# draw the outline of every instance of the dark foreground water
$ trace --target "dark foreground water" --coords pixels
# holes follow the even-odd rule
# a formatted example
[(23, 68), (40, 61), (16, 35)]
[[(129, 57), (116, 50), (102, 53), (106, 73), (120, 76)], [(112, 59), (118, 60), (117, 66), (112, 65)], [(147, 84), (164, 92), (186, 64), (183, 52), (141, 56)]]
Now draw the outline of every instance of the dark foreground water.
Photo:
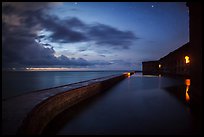
[(192, 113), (188, 105), (190, 102), (190, 97), (188, 94), (190, 87), (190, 83), (189, 79), (178, 78), (162, 77), (148, 75), (144, 76), (136, 73), (136, 74), (122, 81), (112, 88), (80, 103), (66, 111), (54, 119), (45, 130), (43, 134), (55, 134), (66, 135), (87, 134), (85, 135), (104, 134), (108, 135), (111, 134), (133, 134), (140, 135), (159, 134), (186, 135), (201, 134), (199, 123), (199, 120), (196, 115)]
[(121, 74), (126, 71), (12, 71), (2, 72), (2, 97), (3, 99), (11, 97), (22, 94), (28, 92), (41, 89), (54, 87), (68, 84), (83, 81), (101, 77), (117, 74)]

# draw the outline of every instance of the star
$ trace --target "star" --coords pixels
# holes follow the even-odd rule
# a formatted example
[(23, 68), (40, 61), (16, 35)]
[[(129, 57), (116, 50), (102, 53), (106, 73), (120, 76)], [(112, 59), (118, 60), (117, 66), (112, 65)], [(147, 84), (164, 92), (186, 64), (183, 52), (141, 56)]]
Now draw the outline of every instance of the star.
[(150, 6), (153, 8), (154, 6), (155, 5)]

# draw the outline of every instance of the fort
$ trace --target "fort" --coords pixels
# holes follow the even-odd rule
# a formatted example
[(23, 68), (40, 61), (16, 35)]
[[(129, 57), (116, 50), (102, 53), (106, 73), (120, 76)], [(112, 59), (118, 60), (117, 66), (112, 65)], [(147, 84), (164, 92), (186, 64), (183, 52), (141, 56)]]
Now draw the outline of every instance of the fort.
[(189, 47), (190, 49), (189, 43), (186, 43), (186, 44), (175, 50), (176, 51), (171, 52), (167, 55), (163, 57), (158, 60), (154, 61), (142, 62), (143, 66), (143, 73), (146, 74), (169, 74), (176, 75), (189, 76), (190, 74), (190, 61), (191, 59), (189, 57), (190, 52)]
[(202, 28), (203, 23), (202, 16), (202, 7), (200, 3), (196, 2), (187, 2), (186, 5), (189, 9), (189, 31), (190, 35), (189, 38), (189, 42), (182, 46), (176, 50), (171, 52), (167, 55), (163, 57), (158, 60), (154, 61), (143, 62), (143, 74), (169, 74), (185, 76), (191, 78), (192, 83), (191, 88), (192, 86), (192, 92), (190, 93), (192, 102), (191, 105), (195, 107), (192, 108), (200, 108), (197, 110), (201, 111), (202, 93), (202, 47), (203, 43), (202, 38)]

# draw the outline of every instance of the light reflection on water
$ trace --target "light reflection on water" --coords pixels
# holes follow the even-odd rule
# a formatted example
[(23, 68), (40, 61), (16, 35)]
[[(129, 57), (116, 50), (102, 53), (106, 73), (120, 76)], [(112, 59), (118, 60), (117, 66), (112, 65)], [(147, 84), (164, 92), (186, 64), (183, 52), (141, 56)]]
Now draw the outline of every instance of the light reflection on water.
[(190, 101), (190, 97), (188, 93), (190, 85), (190, 79), (186, 79), (185, 81), (186, 87), (186, 94), (185, 92), (186, 97), (186, 101), (189, 102)]
[(190, 134), (194, 132), (191, 126), (191, 117), (190, 113), (184, 104), (180, 103), (177, 99), (183, 99), (185, 102), (185, 93), (186, 89), (185, 86), (187, 85), (190, 86), (188, 79), (186, 85), (185, 84), (184, 79), (177, 79), (173, 78), (149, 75), (147, 76), (137, 73), (133, 75), (122, 81), (111, 89), (96, 96), (87, 101), (77, 105), (75, 109), (75, 107), (73, 107), (70, 112), (69, 110), (60, 116), (60, 121), (57, 117), (55, 122), (51, 123), (52, 131), (48, 127), (45, 133), (56, 132), (53, 134), (59, 134), (63, 135), (70, 134)]

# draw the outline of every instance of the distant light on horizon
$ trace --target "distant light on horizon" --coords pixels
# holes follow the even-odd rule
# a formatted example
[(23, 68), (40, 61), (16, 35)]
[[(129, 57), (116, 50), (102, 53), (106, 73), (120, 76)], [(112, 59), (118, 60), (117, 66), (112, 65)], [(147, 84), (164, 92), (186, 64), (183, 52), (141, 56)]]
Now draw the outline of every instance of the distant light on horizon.
[(127, 73), (128, 77), (130, 77), (130, 73)]
[(30, 67), (32, 68), (25, 68), (26, 71), (77, 71), (84, 70), (88, 70), (90, 69), (80, 68), (68, 68), (58, 67), (60, 68), (54, 67), (56, 68), (51, 67), (47, 68), (36, 68)]

